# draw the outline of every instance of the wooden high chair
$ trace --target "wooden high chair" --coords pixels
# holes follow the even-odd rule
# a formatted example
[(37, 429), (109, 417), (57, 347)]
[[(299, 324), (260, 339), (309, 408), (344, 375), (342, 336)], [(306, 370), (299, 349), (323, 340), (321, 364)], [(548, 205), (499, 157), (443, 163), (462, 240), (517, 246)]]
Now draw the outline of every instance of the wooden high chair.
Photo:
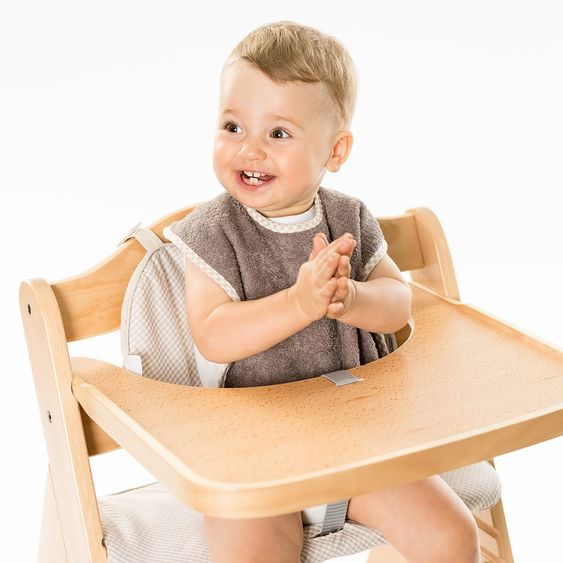
[[(20, 287), (20, 305), (49, 457), (39, 562), (105, 562), (107, 557), (99, 509), (88, 457), (122, 447), (134, 456), (176, 498), (196, 511), (222, 517), (262, 517), (281, 514), (400, 484), (486, 460), (494, 466), (492, 458), (563, 434), (563, 352), (473, 307), (461, 303), (451, 258), (442, 229), (432, 211), (418, 207), (398, 216), (379, 219), (394, 262), (412, 277), (413, 319), (396, 335), (400, 348), (379, 361), (349, 370), (362, 380), (339, 388), (323, 377), (283, 385), (235, 389), (195, 388), (151, 380), (100, 360), (69, 357), (67, 343), (119, 329), (121, 305), (128, 280), (145, 252), (137, 240), (129, 240), (102, 263), (78, 276), (53, 283), (40, 279), (25, 280)], [(482, 561), (511, 563), (512, 555), (501, 501), (489, 509), (474, 513), (480, 530)], [(368, 561), (405, 561), (388, 545), (373, 549)], [(156, 222), (150, 228), (163, 239), (162, 229), (192, 210), (187, 207)], [(252, 416), (262, 416), (260, 426), (253, 423)], [(236, 440), (229, 432), (236, 425)]]

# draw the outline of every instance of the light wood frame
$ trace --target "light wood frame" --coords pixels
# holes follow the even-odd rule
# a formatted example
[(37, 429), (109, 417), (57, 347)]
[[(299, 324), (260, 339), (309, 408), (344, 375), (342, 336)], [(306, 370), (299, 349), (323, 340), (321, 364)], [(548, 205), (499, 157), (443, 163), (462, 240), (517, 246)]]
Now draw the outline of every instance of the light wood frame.
[[(231, 477), (224, 476), (218, 468), (189, 457), (179, 442), (191, 431), (191, 450), (204, 451), (206, 441), (193, 425), (196, 419), (183, 421), (178, 404), (190, 399), (196, 417), (212, 405), (227, 417), (233, 403), (264, 392), (265, 388), (241, 389), (205, 389), (176, 386), (135, 376), (123, 369), (95, 359), (69, 358), (68, 342), (102, 334), (119, 329), (121, 304), (128, 280), (145, 251), (135, 239), (127, 241), (105, 261), (79, 276), (50, 284), (42, 279), (25, 280), (20, 287), (20, 306), (49, 458), (39, 558), (39, 562), (107, 562), (97, 501), (88, 457), (123, 446), (174, 494), (195, 509), (210, 514), (237, 517), (257, 517), (281, 513), (403, 483), (486, 459), (494, 465), (493, 456), (559, 436), (563, 431), (563, 353), (474, 308), (461, 304), (452, 261), (443, 231), (435, 215), (427, 208), (416, 208), (398, 216), (379, 219), (391, 255), (403, 271), (410, 271), (414, 295), (412, 323), (398, 337), (407, 342), (387, 358), (350, 370), (363, 378), (363, 382), (336, 389), (324, 377), (277, 386), (269, 391), (278, 404), (294, 404), (297, 396), (325, 403), (324, 411), (369, 405), (355, 414), (365, 425), (375, 408), (389, 409), (390, 389), (394, 403), (407, 408), (409, 387), (429, 376), (417, 364), (436, 339), (447, 339), (446, 351), (436, 358), (436, 384), (446, 384), (454, 362), (460, 373), (454, 381), (477, 400), (474, 412), (458, 417), (460, 401), (453, 398), (444, 415), (450, 423), (419, 428), (428, 412), (421, 409), (409, 426), (394, 419), (394, 410), (377, 422), (391, 445), (387, 452), (376, 450), (369, 432), (350, 449), (335, 443), (324, 420), (319, 419), (315, 428), (319, 460), (332, 463), (318, 464), (315, 471), (301, 458), (272, 481), (273, 464), (240, 463), (235, 454), (230, 460)], [(501, 501), (494, 508), (474, 514), (481, 532), (482, 561), (511, 563), (513, 559)], [(501, 358), (490, 374), (478, 374), (461, 334), (470, 339), (494, 338)], [(389, 545), (373, 549), (369, 561), (401, 561), (400, 557)], [(193, 206), (174, 212), (150, 227), (163, 239), (162, 228), (193, 210)], [(273, 441), (294, 430), (266, 423), (262, 435)], [(515, 370), (510, 386), (496, 382), (496, 374), (509, 367)], [(534, 376), (517, 370), (518, 362), (533, 363), (538, 374)], [(510, 394), (502, 404), (492, 404), (487, 393)], [(335, 446), (342, 458), (356, 462), (335, 464)], [(526, 398), (510, 406), (515, 389)], [(312, 422), (296, 416), (295, 426)], [(215, 446), (228, 449), (227, 440)], [(520, 357), (510, 361), (515, 350)]]

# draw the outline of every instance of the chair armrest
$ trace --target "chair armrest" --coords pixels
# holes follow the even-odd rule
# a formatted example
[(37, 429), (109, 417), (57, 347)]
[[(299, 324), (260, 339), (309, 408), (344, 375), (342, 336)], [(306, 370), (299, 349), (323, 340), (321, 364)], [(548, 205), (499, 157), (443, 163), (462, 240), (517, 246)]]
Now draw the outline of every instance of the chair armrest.
[(413, 333), (404, 345), (383, 359), (349, 370), (362, 381), (339, 387), (322, 377), (273, 386), (216, 389), (189, 387), (151, 380), (105, 362), (83, 358), (72, 358), (73, 392), (86, 413), (184, 503), (208, 515), (237, 518), (262, 517), (281, 514), (375, 490), (390, 487), (480, 461), (559, 436), (563, 433), (563, 352), (485, 314), (413, 283)]

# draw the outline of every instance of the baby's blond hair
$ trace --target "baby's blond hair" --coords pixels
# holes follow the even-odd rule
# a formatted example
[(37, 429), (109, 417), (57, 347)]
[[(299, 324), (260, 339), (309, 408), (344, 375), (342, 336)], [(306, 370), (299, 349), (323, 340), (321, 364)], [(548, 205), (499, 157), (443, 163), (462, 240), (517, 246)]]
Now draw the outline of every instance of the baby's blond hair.
[(242, 59), (254, 65), (270, 79), (276, 82), (301, 81), (308, 83), (323, 83), (339, 109), (340, 127), (349, 128), (355, 107), (357, 88), (357, 75), (353, 60), (343, 45), (335, 38), (327, 35), (311, 27), (288, 21), (282, 21), (263, 25), (245, 36), (234, 49), (227, 60), (225, 66)]

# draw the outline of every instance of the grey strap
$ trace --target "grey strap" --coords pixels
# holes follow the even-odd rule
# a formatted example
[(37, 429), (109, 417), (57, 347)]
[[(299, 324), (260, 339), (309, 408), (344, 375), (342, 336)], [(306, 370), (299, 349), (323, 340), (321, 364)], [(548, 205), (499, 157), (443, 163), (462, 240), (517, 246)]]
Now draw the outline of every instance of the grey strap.
[[(343, 500), (328, 504), (322, 526), (319, 536), (329, 534), (341, 530), (344, 526), (348, 507), (349, 499)], [(361, 380), (346, 370), (339, 370), (326, 374), (322, 375), (338, 386), (354, 383)]]
[(149, 252), (160, 247), (164, 244), (162, 241), (152, 230), (144, 228), (139, 228), (132, 234), (142, 245), (145, 249)]
[(142, 223), (143, 222), (139, 222), (138, 224), (133, 227), (117, 245), (118, 247), (120, 246), (132, 237), (134, 232), (139, 228)]
[(361, 380), (346, 370), (339, 370), (326, 374), (321, 375), (331, 381), (336, 385), (340, 386), (356, 382)]
[(163, 245), (164, 244), (160, 238), (151, 230), (146, 228), (140, 227), (141, 223), (139, 223), (131, 229), (123, 239), (119, 242), (118, 246), (124, 243), (131, 238), (136, 238), (145, 249), (149, 252)]
[(343, 500), (328, 504), (323, 522), (322, 528), (319, 534), (321, 536), (338, 531), (344, 527), (348, 507), (349, 499)]

